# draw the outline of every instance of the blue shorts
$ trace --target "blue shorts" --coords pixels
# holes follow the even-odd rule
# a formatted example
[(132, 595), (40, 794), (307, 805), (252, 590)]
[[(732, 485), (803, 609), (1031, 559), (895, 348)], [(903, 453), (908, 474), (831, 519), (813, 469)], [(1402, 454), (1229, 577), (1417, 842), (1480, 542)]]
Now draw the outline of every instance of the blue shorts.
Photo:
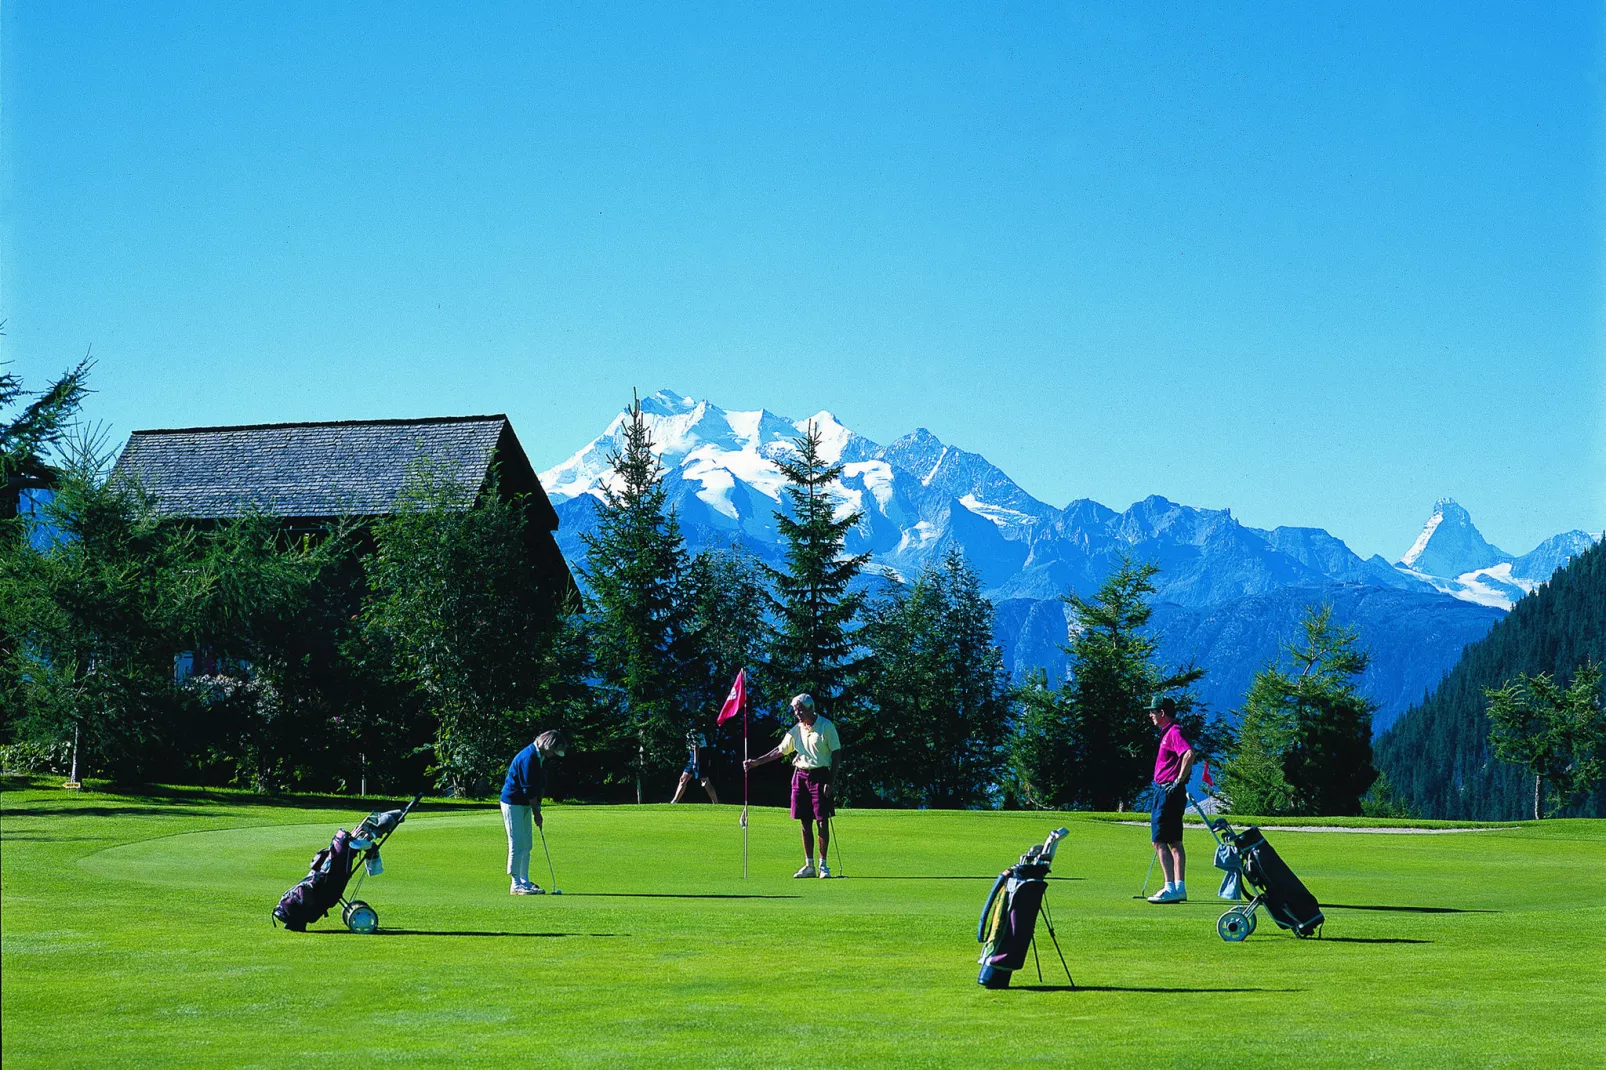
[(697, 762), (689, 761), (683, 769), (683, 774), (689, 775), (695, 780), (701, 780), (702, 776)]
[(1155, 843), (1180, 843), (1182, 839), (1182, 822), (1187, 796), (1185, 785), (1179, 783), (1173, 788), (1156, 782), (1152, 787), (1150, 796), (1151, 840)]

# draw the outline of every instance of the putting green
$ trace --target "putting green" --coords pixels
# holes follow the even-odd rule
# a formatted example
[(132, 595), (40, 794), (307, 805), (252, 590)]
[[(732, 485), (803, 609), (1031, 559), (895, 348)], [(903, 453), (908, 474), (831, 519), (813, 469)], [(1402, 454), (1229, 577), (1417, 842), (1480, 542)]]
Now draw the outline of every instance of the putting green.
[[(1606, 822), (1551, 822), (1448, 836), (1283, 831), (1268, 836), (1328, 908), (1324, 940), (1297, 941), (1268, 920), (1242, 945), (1219, 940), (1208, 835), (1190, 828), (1191, 903), (1160, 908), (1134, 899), (1148, 862), (1147, 829), (1089, 814), (849, 811), (837, 819), (845, 880), (790, 880), (800, 856), (795, 825), (780, 810), (753, 811), (751, 878), (743, 881), (737, 807), (550, 807), (546, 826), (562, 898), (508, 896), (500, 815), (492, 808), (426, 803), (384, 848), (385, 871), (360, 893), (380, 913), (380, 934), (350, 935), (332, 915), (303, 936), (272, 928), (267, 912), (338, 826), (350, 827), (365, 811), (339, 799), (268, 806), (250, 797), (196, 792), (138, 799), (31, 789), (0, 793), (4, 1056), (7, 1066), (288, 1066), (346, 1051), (354, 1061), (394, 1065), (753, 1067), (1060, 1065), (1066, 1066), (1606, 1066), (1598, 1035), (1606, 1012)], [(975, 985), (975, 920), (993, 875), (1059, 823), (1070, 827), (1047, 898), (1078, 988), (1070, 991), (1044, 932), (1042, 986), (1030, 964), (1011, 991), (988, 992)], [(531, 877), (549, 885), (538, 841)]]

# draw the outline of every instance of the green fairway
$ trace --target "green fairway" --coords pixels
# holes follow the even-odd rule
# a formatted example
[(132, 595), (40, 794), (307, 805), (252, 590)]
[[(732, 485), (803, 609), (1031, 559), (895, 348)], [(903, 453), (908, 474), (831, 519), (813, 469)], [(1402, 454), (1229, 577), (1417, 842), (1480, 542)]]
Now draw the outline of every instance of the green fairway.
[[(1606, 821), (1559, 821), (1439, 835), (1283, 831), (1267, 835), (1328, 909), (1324, 939), (1299, 941), (1263, 918), (1245, 944), (1220, 941), (1208, 834), (1190, 827), (1191, 903), (1160, 908), (1134, 899), (1149, 860), (1146, 828), (1085, 814), (847, 811), (837, 819), (845, 880), (797, 880), (797, 826), (776, 809), (753, 812), (751, 878), (743, 881), (738, 807), (549, 807), (546, 826), (562, 897), (509, 897), (500, 814), (489, 806), (425, 805), (384, 848), (386, 872), (361, 890), (380, 915), (381, 934), (349, 935), (332, 914), (303, 936), (272, 928), (268, 911), (338, 826), (351, 827), (367, 810), (337, 799), (265, 805), (258, 798), (199, 793), (143, 798), (29, 789), (0, 794), (3, 876), (3, 1057), (9, 1070), (36, 1066), (291, 1067), (346, 1051), (353, 1065), (794, 1067), (1055, 1065), (1140, 1067), (1277, 1066), (1606, 1066)], [(1009, 992), (977, 987), (975, 923), (991, 877), (1059, 823), (1070, 826), (1047, 896), (1078, 990), (1070, 991), (1042, 928), (1044, 986), (1029, 963)], [(548, 885), (539, 843), (531, 876)]]

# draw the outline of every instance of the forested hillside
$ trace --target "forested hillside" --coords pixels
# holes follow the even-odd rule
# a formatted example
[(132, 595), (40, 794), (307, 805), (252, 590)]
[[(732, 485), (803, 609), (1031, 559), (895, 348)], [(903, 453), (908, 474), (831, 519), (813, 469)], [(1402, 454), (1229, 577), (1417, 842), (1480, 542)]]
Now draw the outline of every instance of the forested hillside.
[[(1405, 800), (1428, 818), (1517, 819), (1532, 816), (1532, 775), (1495, 759), (1490, 752), (1484, 688), (1501, 686), (1519, 674), (1551, 673), (1561, 683), (1570, 682), (1575, 668), (1587, 658), (1606, 664), (1606, 541), (1577, 556), (1543, 587), (1519, 601), (1506, 619), (1496, 624), (1485, 638), (1467, 647), (1462, 657), (1437, 688), (1376, 741), (1376, 762)], [(1606, 785), (1581, 803), (1561, 812), (1561, 816), (1606, 816)]]

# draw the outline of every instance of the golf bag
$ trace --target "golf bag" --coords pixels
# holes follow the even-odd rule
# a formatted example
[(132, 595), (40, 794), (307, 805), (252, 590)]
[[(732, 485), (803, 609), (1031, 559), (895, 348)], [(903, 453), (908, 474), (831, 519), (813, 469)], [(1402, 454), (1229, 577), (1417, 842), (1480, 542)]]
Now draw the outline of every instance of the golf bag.
[(313, 858), (307, 875), (284, 893), (271, 915), (289, 931), (304, 932), (309, 923), (320, 920), (343, 898), (352, 871), (352, 855), (351, 836), (345, 829), (337, 830), (329, 846), (319, 851)]
[(1282, 928), (1292, 930), (1297, 936), (1306, 937), (1318, 932), (1325, 920), (1316, 898), (1273, 849), (1258, 827), (1251, 827), (1238, 836), (1238, 848), (1246, 884), (1260, 892), (1258, 896), (1275, 922)]
[(1259, 827), (1252, 826), (1240, 833), (1234, 831), (1226, 818), (1208, 816), (1191, 796), (1190, 801), (1218, 843), (1214, 865), (1226, 872), (1220, 892), (1222, 898), (1238, 898), (1240, 884), (1252, 895), (1247, 904), (1230, 909), (1218, 919), (1218, 933), (1224, 941), (1238, 942), (1247, 938), (1256, 928), (1256, 912), (1263, 905), (1279, 927), (1293, 931), (1300, 939), (1319, 934), (1325, 918), (1315, 897), (1268, 843)]
[[(350, 833), (343, 829), (337, 831), (328, 847), (319, 851), (313, 858), (307, 875), (283, 894), (271, 917), (290, 931), (305, 932), (309, 923), (321, 920), (337, 905), (342, 905), (342, 921), (352, 932), (371, 933), (377, 930), (377, 913), (366, 903), (354, 897), (366, 877), (383, 872), (379, 849), (421, 799), (421, 793), (400, 809), (371, 813)], [(362, 870), (351, 896), (347, 896), (348, 883), (361, 864)]]
[[(1058, 842), (1068, 831), (1063, 828), (1053, 831), (1044, 844), (1033, 846), (1016, 864), (999, 875), (992, 887), (980, 917), (977, 938), (983, 945), (978, 983), (988, 988), (1001, 989), (1009, 986), (1013, 972), (1023, 967), (1027, 951), (1034, 948), (1035, 931), (1047, 887), (1046, 880)], [(1059, 950), (1051, 919), (1045, 915), (1051, 937)]]

